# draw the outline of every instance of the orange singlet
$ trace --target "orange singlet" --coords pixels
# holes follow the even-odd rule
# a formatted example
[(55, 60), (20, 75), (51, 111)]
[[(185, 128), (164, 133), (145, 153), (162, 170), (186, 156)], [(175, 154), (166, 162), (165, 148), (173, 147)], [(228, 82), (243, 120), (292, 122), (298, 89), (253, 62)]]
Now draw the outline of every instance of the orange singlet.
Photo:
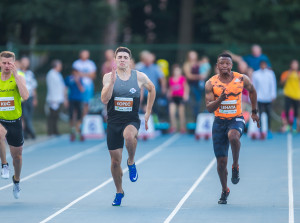
[(219, 78), (219, 74), (215, 75), (209, 79), (213, 87), (213, 92), (216, 100), (219, 97), (223, 91), (224, 88), (226, 88), (225, 93), (228, 97), (221, 104), (218, 109), (214, 112), (215, 116), (221, 118), (230, 119), (242, 115), (242, 99), (241, 101), (242, 95), (242, 91), (244, 87), (243, 75), (239, 73), (235, 72), (233, 72), (234, 77), (233, 77), (232, 81), (226, 84), (226, 83), (221, 82)]

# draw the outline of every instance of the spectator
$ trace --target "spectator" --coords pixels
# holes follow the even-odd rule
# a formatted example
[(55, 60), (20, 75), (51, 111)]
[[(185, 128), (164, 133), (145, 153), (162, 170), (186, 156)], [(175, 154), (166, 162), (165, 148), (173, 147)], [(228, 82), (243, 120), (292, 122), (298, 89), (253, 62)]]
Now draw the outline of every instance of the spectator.
[(20, 67), (21, 71), (25, 74), (26, 86), (29, 92), (29, 96), (28, 100), (24, 101), (22, 101), (22, 114), (23, 124), (24, 138), (27, 139), (30, 137), (35, 140), (36, 136), (32, 121), (34, 109), (34, 107), (36, 107), (38, 103), (36, 90), (37, 86), (37, 81), (36, 81), (34, 73), (30, 70), (29, 71), (30, 61), (28, 57), (22, 57), (20, 61)]
[(253, 72), (252, 78), (253, 84), (257, 92), (257, 97), (259, 114), (260, 118), (263, 111), (267, 114), (268, 126), (269, 131), (268, 134), (269, 139), (272, 135), (271, 134), (271, 104), (276, 98), (276, 78), (274, 72), (270, 69), (269, 69), (266, 61), (261, 61), (259, 70)]
[(138, 70), (143, 69), (141, 68), (145, 65), (144, 63), (147, 57), (148, 56), (152, 53), (148, 52), (150, 51), (144, 50), (141, 52), (140, 51), (139, 58), (140, 60), (137, 64), (136, 62), (135, 69)]
[(233, 54), (232, 52), (228, 51), (226, 52), (228, 53), (232, 56), (233, 60), (234, 61), (238, 62), (238, 63), (243, 60), (247, 63), (249, 67), (253, 69), (255, 71), (259, 69), (260, 69), (260, 63), (261, 61), (265, 61), (266, 62), (268, 67), (271, 68), (271, 64), (268, 57), (264, 54), (263, 55), (262, 50), (260, 46), (256, 44), (253, 44), (251, 48), (251, 54), (241, 57), (241, 56)]
[[(159, 113), (158, 105), (157, 104), (157, 100), (162, 97), (167, 93), (166, 82), (166, 81), (163, 74), (158, 66), (159, 65), (154, 64), (155, 58), (154, 54), (150, 53), (145, 53), (143, 56), (143, 64), (140, 69), (139, 71), (145, 73), (152, 82), (154, 84), (156, 91), (157, 99), (154, 104), (153, 108), (153, 112), (157, 114)], [(145, 105), (147, 101), (147, 96), (148, 92), (144, 89), (141, 93), (141, 97), (142, 105)]]
[(62, 67), (62, 62), (59, 60), (53, 60), (52, 63), (52, 69), (48, 72), (46, 77), (47, 91), (46, 102), (49, 108), (48, 121), (48, 135), (50, 136), (54, 135), (58, 136), (59, 132), (57, 126), (60, 111), (61, 111), (64, 102), (66, 107), (67, 106), (66, 102), (66, 89), (63, 77), (61, 73)]
[(201, 92), (201, 96), (204, 91), (205, 87), (205, 82), (209, 75), (211, 71), (211, 66), (209, 60), (210, 59), (206, 56), (202, 56), (199, 62), (199, 72), (200, 76), (199, 87)]
[(289, 70), (284, 71), (281, 75), (281, 79), (280, 83), (284, 86), (283, 90), (285, 101), (285, 115), (283, 120), (283, 124), (285, 125), (287, 124), (292, 129), (293, 124), (294, 120), (293, 119), (289, 121), (289, 111), (292, 106), (293, 110), (294, 116), (295, 117), (297, 125), (295, 126), (299, 126), (299, 121), (298, 112), (300, 97), (300, 79), (299, 62), (295, 59), (291, 61)]
[(84, 89), (83, 104), (83, 117), (88, 113), (89, 107), (88, 109), (90, 99), (93, 97), (94, 93), (94, 85), (93, 81), (96, 77), (96, 72), (97, 68), (95, 64), (92, 60), (89, 59), (91, 53), (87, 50), (82, 50), (80, 53), (79, 57), (80, 57), (78, 60), (74, 61), (73, 66), (74, 69), (77, 70), (78, 74), (82, 77)]
[(107, 51), (106, 49), (104, 56), (105, 54), (105, 61), (102, 65), (101, 70), (101, 76), (102, 76), (107, 73), (111, 72), (112, 68), (112, 65), (114, 61), (114, 51), (112, 49), (108, 49)]
[(169, 107), (169, 111), (171, 123), (170, 133), (172, 133), (176, 132), (177, 128), (177, 124), (176, 113), (178, 109), (179, 117), (179, 128), (181, 133), (185, 133), (186, 132), (185, 103), (188, 99), (189, 95), (189, 87), (187, 83), (186, 79), (182, 74), (182, 70), (179, 65), (175, 64), (173, 67), (172, 71), (172, 75), (169, 80), (169, 87), (168, 96), (170, 100)]
[(191, 96), (194, 119), (195, 121), (197, 117), (197, 116), (200, 111), (201, 95), (199, 85), (199, 80), (201, 80), (201, 77), (199, 71), (200, 66), (199, 65), (198, 59), (198, 55), (196, 51), (189, 51), (187, 54), (186, 62), (185, 60), (183, 67), (183, 70), (188, 82), (190, 88), (190, 92)]
[(68, 89), (68, 97), (70, 124), (71, 129), (70, 140), (74, 141), (78, 135), (80, 139), (81, 142), (85, 139), (81, 133), (81, 129), (80, 128), (82, 120), (82, 106), (83, 102), (84, 94), (83, 78), (81, 77), (80, 72), (73, 68), (72, 73), (72, 74), (65, 79), (65, 83)]

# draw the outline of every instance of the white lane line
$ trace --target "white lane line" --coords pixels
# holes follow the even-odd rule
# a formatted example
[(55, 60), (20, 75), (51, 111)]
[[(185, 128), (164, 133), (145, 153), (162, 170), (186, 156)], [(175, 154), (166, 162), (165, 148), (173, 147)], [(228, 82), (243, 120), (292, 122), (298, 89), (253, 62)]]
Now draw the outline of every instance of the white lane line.
[[(59, 137), (57, 137), (44, 140), (35, 144), (34, 144), (27, 146), (24, 144), (22, 153), (23, 155), (29, 153), (33, 152), (34, 151), (39, 148), (41, 148), (43, 143), (47, 143), (47, 145), (48, 147), (50, 142), (52, 144), (58, 141), (60, 140), (58, 139), (62, 139), (63, 136)], [(6, 159), (11, 159), (11, 155), (9, 151), (9, 149), (8, 149), (6, 157)], [(8, 146), (7, 144), (6, 146)]]
[[(102, 142), (104, 143), (99, 144), (88, 149), (84, 151), (78, 153), (57, 163), (43, 169), (33, 173), (21, 179), (22, 184), (23, 182), (32, 178), (39, 175), (49, 171), (57, 168), (68, 163), (78, 159), (86, 155), (88, 155), (97, 151), (101, 148), (105, 146), (106, 146), (106, 142)], [(1, 187), (0, 186), (0, 191), (10, 187), (14, 184), (12, 183), (9, 184), (5, 186)]]
[[(89, 191), (73, 201), (64, 207), (47, 218), (41, 221), (40, 223), (45, 223), (51, 220), (74, 205), (83, 199), (87, 197), (103, 187), (113, 181), (113, 178), (111, 177), (98, 186)], [(139, 164), (140, 164), (153, 156), (159, 152), (163, 149), (167, 147), (172, 143), (179, 138), (180, 134), (176, 134), (173, 136), (165, 142), (147, 154), (137, 161), (136, 160), (136, 165)], [(123, 173), (125, 173), (129, 170), (128, 169), (127, 167), (123, 169)]]
[(192, 186), (189, 190), (180, 201), (172, 212), (167, 218), (164, 222), (165, 223), (169, 223), (177, 213), (183, 205), (185, 202), (197, 187), (205, 177), (211, 169), (215, 163), (216, 161), (215, 157), (209, 164)]
[(287, 140), (287, 144), (288, 162), (288, 184), (289, 202), (289, 223), (294, 223), (294, 203), (293, 186), (293, 164), (292, 166), (293, 157), (292, 138), (292, 134), (290, 133), (288, 133)]

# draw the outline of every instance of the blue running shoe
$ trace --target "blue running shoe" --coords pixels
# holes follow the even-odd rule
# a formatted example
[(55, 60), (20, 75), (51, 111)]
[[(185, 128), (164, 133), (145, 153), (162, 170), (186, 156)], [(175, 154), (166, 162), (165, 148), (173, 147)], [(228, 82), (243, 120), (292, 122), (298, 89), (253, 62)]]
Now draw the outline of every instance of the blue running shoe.
[(136, 168), (135, 163), (132, 165), (128, 165), (128, 161), (127, 159), (127, 163), (129, 171), (129, 177), (132, 182), (133, 182), (137, 181), (138, 177), (138, 174)]
[(112, 204), (112, 206), (120, 206), (121, 204), (122, 198), (123, 198), (125, 194), (123, 190), (123, 193), (116, 193), (116, 196)]

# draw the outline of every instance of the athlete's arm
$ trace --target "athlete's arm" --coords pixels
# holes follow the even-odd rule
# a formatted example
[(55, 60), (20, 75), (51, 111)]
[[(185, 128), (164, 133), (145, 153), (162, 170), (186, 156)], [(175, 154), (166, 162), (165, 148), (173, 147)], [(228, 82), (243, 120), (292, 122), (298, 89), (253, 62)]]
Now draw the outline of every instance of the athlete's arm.
[(151, 81), (147, 76), (147, 75), (141, 72), (137, 72), (138, 82), (140, 88), (143, 87), (147, 89), (148, 91), (147, 103), (145, 117), (145, 125), (146, 131), (148, 128), (148, 121), (151, 113), (155, 98), (156, 94), (155, 86), (154, 85)]
[(103, 88), (101, 94), (101, 101), (105, 104), (107, 104), (111, 98), (112, 96), (114, 85), (115, 81), (111, 80), (113, 79), (112, 77), (114, 76), (112, 72), (104, 75), (103, 80)]
[(225, 93), (225, 87), (221, 95), (215, 100), (214, 94), (213, 91), (213, 87), (210, 81), (207, 81), (205, 85), (205, 98), (207, 110), (210, 112), (214, 112), (220, 105), (222, 101), (224, 101), (227, 97), (227, 95)]
[(257, 123), (257, 127), (259, 128), (260, 126), (259, 118), (257, 114), (257, 94), (255, 89), (248, 76), (244, 75), (243, 76), (244, 84), (244, 88), (249, 91), (249, 97), (251, 102), (252, 110), (251, 119), (252, 117), (253, 121)]
[(26, 86), (26, 81), (24, 77), (20, 75), (18, 75), (17, 69), (15, 64), (14, 63), (10, 63), (12, 73), (14, 76), (19, 92), (21, 97), (25, 100), (27, 100), (29, 98), (29, 94), (28, 90)]

